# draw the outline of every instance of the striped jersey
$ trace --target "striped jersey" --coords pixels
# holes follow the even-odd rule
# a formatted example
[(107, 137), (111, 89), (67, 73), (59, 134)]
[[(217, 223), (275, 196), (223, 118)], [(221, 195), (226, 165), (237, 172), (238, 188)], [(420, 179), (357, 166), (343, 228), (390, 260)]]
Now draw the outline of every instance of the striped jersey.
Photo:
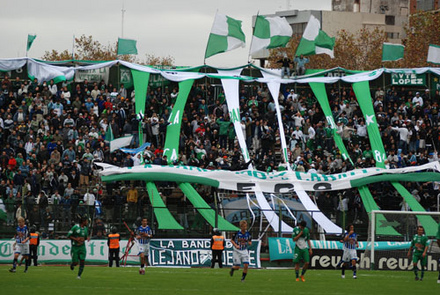
[(357, 239), (357, 234), (355, 233), (349, 234), (346, 230), (343, 238), (345, 239), (345, 237), (348, 236), (348, 240), (347, 241), (344, 241), (344, 246), (345, 249), (356, 249)]
[(22, 241), (26, 239), (30, 234), (27, 226), (25, 224), (23, 227), (17, 226), (16, 231), (15, 240), (16, 238), (16, 243), (22, 243)]
[(249, 245), (248, 242), (252, 240), (251, 234), (247, 231), (244, 233), (243, 234), (241, 230), (237, 232), (236, 232), (232, 238), (233, 241), (239, 246), (239, 250), (248, 250)]
[[(142, 225), (138, 227), (137, 232), (136, 230), (137, 235), (141, 235), (141, 233), (147, 234), (148, 235), (152, 235), (152, 231), (150, 227), (148, 225), (145, 227), (143, 227)], [(138, 239), (139, 244), (149, 244), (150, 240), (150, 238), (140, 236), (142, 237)]]

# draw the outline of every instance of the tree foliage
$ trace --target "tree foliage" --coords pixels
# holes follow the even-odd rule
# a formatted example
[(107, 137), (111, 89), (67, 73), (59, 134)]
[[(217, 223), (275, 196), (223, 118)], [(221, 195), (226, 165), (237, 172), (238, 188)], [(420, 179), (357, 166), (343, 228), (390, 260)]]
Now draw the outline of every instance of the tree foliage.
[[(174, 63), (174, 58), (170, 56), (164, 57), (157, 57), (151, 54), (146, 54), (146, 61), (139, 60), (135, 55), (117, 55), (117, 42), (112, 44), (104, 45), (98, 41), (94, 40), (92, 36), (87, 36), (83, 35), (75, 40), (74, 60), (106, 61), (119, 59), (130, 62), (135, 62), (140, 64), (155, 65), (155, 66), (160, 65), (172, 66)], [(43, 60), (52, 61), (72, 60), (72, 53), (70, 53), (66, 50), (59, 52), (55, 50), (46, 51), (42, 58)]]
[[(353, 34), (343, 30), (339, 31), (335, 39), (334, 54), (335, 58), (331, 58), (325, 54), (309, 56), (310, 61), (307, 68), (323, 69), (327, 69), (336, 67), (340, 67), (352, 70), (370, 70), (378, 68), (382, 66), (381, 61), (381, 51), (382, 43), (387, 41), (386, 35), (384, 31), (378, 28), (370, 29), (364, 28)], [(289, 58), (293, 60), (295, 52), (301, 38), (301, 36), (293, 36), (286, 48), (272, 50), (269, 59), (269, 66), (276, 68), (281, 67), (276, 62), (286, 54)]]
[(403, 67), (413, 68), (414, 67), (423, 67), (428, 66), (432, 67), (439, 66), (427, 62), (428, 49), (430, 44), (440, 45), (440, 34), (439, 30), (440, 26), (440, 13), (436, 12), (419, 12), (421, 13), (414, 14), (410, 16), (408, 25), (405, 28), (406, 38), (402, 40), (402, 44), (405, 45), (405, 55), (402, 63)]

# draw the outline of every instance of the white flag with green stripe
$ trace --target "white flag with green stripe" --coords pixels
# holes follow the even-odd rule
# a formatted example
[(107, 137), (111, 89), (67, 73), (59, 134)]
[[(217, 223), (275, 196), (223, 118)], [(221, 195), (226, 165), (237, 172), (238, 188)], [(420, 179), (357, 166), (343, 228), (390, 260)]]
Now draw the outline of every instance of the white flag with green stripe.
[(428, 51), (427, 62), (435, 63), (436, 64), (440, 64), (440, 46), (431, 44), (430, 43)]
[(330, 37), (323, 31), (321, 29), (320, 21), (311, 15), (308, 23), (306, 27), (297, 49), (295, 56), (305, 55), (304, 56), (310, 55), (321, 54), (326, 54), (333, 58), (334, 58), (334, 52), (333, 50), (335, 42), (335, 38)]
[(267, 17), (259, 15), (256, 19), (255, 24), (250, 54), (256, 53), (263, 49), (271, 49), (281, 47), (285, 47), (291, 37), (293, 32), (291, 27), (285, 18), (277, 17), (279, 16), (271, 17)]
[(242, 30), (241, 26), (242, 22), (225, 15), (217, 13), (214, 22), (209, 38), (205, 54), (205, 59), (216, 54), (229, 51), (237, 48), (245, 46), (245, 36)]

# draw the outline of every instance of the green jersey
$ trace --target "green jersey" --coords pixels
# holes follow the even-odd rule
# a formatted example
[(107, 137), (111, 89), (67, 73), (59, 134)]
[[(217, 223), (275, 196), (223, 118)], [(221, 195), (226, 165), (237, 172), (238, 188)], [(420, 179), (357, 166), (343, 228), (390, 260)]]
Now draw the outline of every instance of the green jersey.
[[(67, 235), (68, 238), (73, 237), (83, 237), (85, 241), (86, 240), (88, 236), (88, 228), (87, 226), (81, 227), (82, 226), (75, 224), (70, 230)], [(71, 240), (72, 242), (72, 246), (85, 246), (85, 243), (80, 244), (79, 245), (77, 241)]]
[(295, 243), (296, 243), (296, 247), (297, 247), (300, 249), (307, 249), (308, 247), (308, 242), (310, 239), (310, 233), (308, 228), (304, 228), (303, 231), (299, 226), (298, 226), (293, 229), (292, 239), (293, 238), (295, 238), (301, 231), (302, 230), (303, 232), (303, 233)]
[(413, 238), (411, 242), (411, 246), (414, 250), (414, 253), (422, 253), (425, 249), (426, 245), (427, 247), (428, 239), (426, 235), (419, 236), (421, 235), (416, 234)]

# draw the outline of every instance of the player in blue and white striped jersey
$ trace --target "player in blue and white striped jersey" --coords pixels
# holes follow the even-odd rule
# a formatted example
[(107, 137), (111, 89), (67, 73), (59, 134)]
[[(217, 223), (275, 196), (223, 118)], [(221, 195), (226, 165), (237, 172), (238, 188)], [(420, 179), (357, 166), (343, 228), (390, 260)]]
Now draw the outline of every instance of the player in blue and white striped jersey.
[(153, 236), (151, 228), (148, 226), (148, 222), (147, 218), (143, 218), (141, 226), (138, 227), (136, 231), (136, 237), (138, 244), (138, 250), (139, 248), (138, 255), (140, 256), (140, 260), (141, 266), (139, 272), (139, 274), (145, 274), (145, 266), (147, 263), (148, 258), (149, 254), (150, 244), (150, 240)]
[(357, 278), (356, 271), (356, 264), (358, 260), (356, 250), (358, 246), (357, 235), (354, 231), (354, 227), (353, 225), (349, 225), (346, 230), (343, 239), (344, 246), (343, 259), (342, 257), (343, 262), (342, 269), (342, 278), (345, 278), (345, 269), (351, 262), (351, 267), (353, 271), (353, 278), (355, 279)]
[(230, 271), (230, 276), (233, 276), (234, 271), (239, 269), (242, 263), (243, 265), (243, 272), (242, 276), (241, 281), (244, 281), (247, 274), (249, 263), (249, 251), (248, 247), (252, 244), (252, 239), (251, 235), (247, 230), (247, 221), (243, 219), (240, 223), (240, 231), (236, 232), (232, 238), (231, 242), (234, 248), (233, 255), (233, 266)]
[(29, 246), (30, 234), (28, 227), (25, 225), (25, 221), (23, 217), (18, 217), (18, 225), (16, 229), (15, 240), (14, 256), (13, 263), (13, 267), (8, 271), (15, 273), (16, 271), (17, 260), (20, 254), (25, 258), (25, 268), (24, 272), (27, 272), (30, 261), (29, 258), (30, 250)]

